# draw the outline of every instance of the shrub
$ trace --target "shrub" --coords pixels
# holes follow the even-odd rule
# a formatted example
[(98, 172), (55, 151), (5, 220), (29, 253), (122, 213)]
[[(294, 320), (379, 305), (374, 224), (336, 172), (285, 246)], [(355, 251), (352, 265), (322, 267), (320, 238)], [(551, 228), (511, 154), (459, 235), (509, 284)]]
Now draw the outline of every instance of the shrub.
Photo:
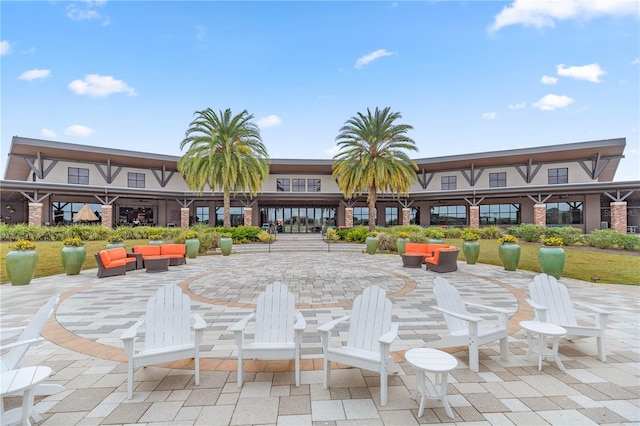
[(618, 248), (628, 250), (640, 250), (640, 239), (633, 235), (621, 234), (620, 232), (611, 230), (593, 230), (590, 234), (583, 236), (583, 239), (587, 245), (602, 249), (609, 249)]
[(444, 237), (447, 238), (456, 239), (461, 237), (464, 232), (461, 228), (452, 227), (444, 230)]
[(73, 237), (69, 237), (71, 238), (65, 238), (62, 242), (64, 246), (73, 247), (79, 247), (84, 245), (81, 239)]
[(23, 240), (19, 240), (10, 247), (14, 250), (21, 251), (31, 250), (35, 250), (36, 246), (36, 244), (28, 240), (22, 239)]
[(544, 231), (545, 238), (554, 237), (561, 238), (565, 245), (573, 245), (581, 240), (582, 230), (570, 226), (546, 228)]
[(556, 237), (551, 237), (547, 238), (543, 238), (540, 242), (545, 246), (562, 246), (563, 242), (562, 238)]
[(408, 239), (410, 236), (409, 232), (401, 231), (397, 233), (397, 237), (399, 238)]
[(275, 235), (271, 234), (265, 230), (263, 230), (258, 233), (258, 238), (261, 242), (265, 243), (269, 243), (275, 240)]
[[(368, 228), (363, 226), (358, 226), (347, 230), (341, 238), (348, 242), (352, 242), (365, 243), (366, 237), (370, 234)], [(343, 231), (339, 231), (339, 234)]]
[(513, 235), (517, 237), (522, 239), (527, 242), (536, 242), (540, 241), (540, 237), (544, 234), (545, 230), (546, 229), (538, 225), (532, 224), (522, 224), (518, 227), (509, 228), (508, 232)]
[[(486, 227), (480, 228), (479, 233), (481, 239), (496, 239), (500, 238), (503, 234), (503, 232), (501, 228), (497, 226), (494, 225)], [(511, 232), (507, 232), (510, 233), (511, 235)]]
[(461, 235), (461, 239), (468, 242), (469, 241), (477, 241), (479, 238), (478, 234), (470, 230), (468, 230)]
[(328, 228), (326, 234), (326, 235), (329, 240), (334, 242), (340, 240), (340, 237), (337, 232), (334, 228)]
[(511, 243), (518, 243), (518, 240), (515, 236), (507, 234), (497, 240), (497, 243), (500, 245)]
[(162, 232), (155, 230), (148, 233), (148, 239), (153, 240), (161, 240), (164, 238), (164, 234)]
[(123, 236), (119, 233), (115, 232), (117, 233), (112, 234), (107, 237), (107, 242), (110, 243), (119, 243), (124, 241), (124, 240)]
[(185, 232), (182, 237), (186, 240), (189, 239), (197, 239), (199, 235), (198, 234), (196, 231), (190, 230), (186, 232)]
[(436, 239), (443, 239), (445, 235), (445, 233), (441, 228), (433, 227), (432, 227), (427, 229), (427, 234), (429, 238)]
[(384, 232), (380, 232), (377, 237), (378, 241), (378, 251), (397, 251), (397, 247), (395, 239), (392, 235)]

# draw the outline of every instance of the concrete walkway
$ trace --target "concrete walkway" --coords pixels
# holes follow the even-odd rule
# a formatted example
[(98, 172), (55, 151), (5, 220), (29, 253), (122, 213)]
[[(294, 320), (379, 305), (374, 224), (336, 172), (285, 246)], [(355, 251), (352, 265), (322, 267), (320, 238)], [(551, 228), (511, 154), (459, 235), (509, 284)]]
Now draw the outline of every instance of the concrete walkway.
[[(460, 363), (450, 377), (448, 392), (455, 419), (448, 418), (439, 401), (428, 401), (423, 417), (417, 418), (418, 404), (411, 397), (415, 384), (415, 372), (402, 356), (407, 349), (419, 347), (446, 331), (441, 317), (433, 308), (433, 279), (439, 274), (421, 269), (402, 268), (398, 255), (364, 255), (361, 246), (344, 247), (302, 244), (297, 250), (273, 244), (270, 254), (266, 245), (238, 247), (231, 256), (203, 256), (163, 273), (130, 272), (125, 276), (97, 279), (95, 270), (87, 270), (76, 276), (55, 276), (33, 280), (29, 286), (0, 285), (0, 316), (3, 327), (23, 325), (48, 297), (60, 292), (62, 301), (42, 334), (49, 340), (29, 351), (22, 365), (48, 365), (56, 372), (48, 382), (63, 384), (65, 392), (35, 399), (45, 425), (170, 424), (186, 425), (245, 424), (312, 425), (405, 425), (429, 423), (543, 425), (640, 424), (640, 287), (594, 284), (563, 278), (573, 299), (612, 310), (607, 333), (607, 364), (597, 360), (595, 338), (575, 342), (561, 341), (560, 356), (567, 371), (561, 372), (553, 362), (544, 363), (540, 372), (535, 357), (525, 361), (526, 339), (517, 322), (533, 318), (526, 301), (528, 284), (535, 274), (527, 271), (508, 272), (496, 266), (459, 264), (459, 271), (442, 275), (458, 288), (464, 300), (512, 309), (515, 313), (510, 322), (510, 360), (500, 360), (498, 343), (481, 346), (480, 373), (468, 370), (468, 353), (463, 347), (450, 350)], [(400, 324), (400, 335), (392, 346), (393, 356), (403, 370), (389, 380), (389, 402), (384, 408), (379, 405), (379, 375), (347, 367), (333, 370), (330, 390), (322, 389), (322, 351), (317, 326), (349, 312), (353, 298), (373, 283), (385, 288), (394, 305), (394, 320)], [(201, 384), (195, 387), (191, 361), (137, 369), (133, 400), (126, 400), (126, 363), (119, 335), (144, 314), (146, 300), (164, 283), (176, 283), (193, 299), (193, 310), (201, 314), (208, 325), (201, 352)], [(259, 291), (275, 280), (289, 285), (308, 324), (303, 343), (302, 386), (295, 388), (291, 362), (246, 362), (243, 389), (236, 387), (235, 343), (228, 327), (252, 309)], [(6, 398), (7, 408), (21, 403), (18, 398)], [(586, 313), (580, 312), (579, 321), (587, 319)]]

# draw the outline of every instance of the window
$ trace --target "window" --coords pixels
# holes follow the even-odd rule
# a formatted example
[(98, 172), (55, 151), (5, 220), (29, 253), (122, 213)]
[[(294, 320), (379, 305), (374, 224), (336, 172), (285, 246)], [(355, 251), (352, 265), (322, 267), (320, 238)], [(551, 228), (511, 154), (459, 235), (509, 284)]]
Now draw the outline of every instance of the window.
[(290, 190), (290, 179), (286, 178), (281, 178), (277, 179), (277, 191), (280, 192), (289, 192)]
[(430, 216), (430, 225), (443, 226), (441, 225), (452, 226), (465, 226), (467, 223), (467, 213), (465, 205), (454, 205), (452, 206), (437, 206), (431, 207)]
[(501, 172), (497, 173), (490, 173), (489, 176), (489, 186), (492, 187), (506, 187), (507, 185), (506, 172)]
[(445, 176), (441, 177), (441, 189), (444, 190), (456, 190), (457, 188), (457, 180), (456, 176)]
[(145, 176), (143, 173), (139, 173), (129, 172), (128, 175), (128, 187), (139, 188), (145, 188)]
[(568, 183), (568, 168), (554, 168), (548, 170), (548, 184), (561, 184)]
[(420, 212), (419, 207), (411, 207), (410, 210), (410, 224), (417, 225), (421, 224), (420, 223)]
[(546, 203), (546, 225), (562, 225), (583, 224), (583, 202), (560, 202), (558, 203)]
[(89, 169), (82, 168), (68, 167), (68, 184), (78, 184), (89, 185)]
[[(53, 223), (57, 225), (70, 224), (74, 223), (73, 217), (86, 203), (77, 203), (65, 201), (57, 201), (51, 203), (51, 211), (53, 219)], [(100, 204), (88, 203), (89, 208), (95, 213), (99, 220), (101, 220), (101, 213), (102, 205)]]
[(197, 223), (201, 223), (208, 224), (209, 222), (209, 207), (205, 206), (197, 206), (195, 210), (196, 214), (195, 221)]
[[(244, 225), (244, 209), (241, 207), (230, 207), (230, 216), (231, 226), (235, 227)], [(220, 227), (224, 226), (224, 207), (216, 207), (216, 222), (215, 226)]]
[(295, 192), (305, 192), (306, 188), (306, 180), (304, 179), (292, 179), (292, 191)]
[[(353, 225), (356, 226), (360, 225), (363, 226), (369, 226), (369, 211), (368, 207), (353, 207)], [(375, 209), (374, 214), (378, 213)], [(374, 220), (375, 222), (375, 217)]]
[(307, 182), (307, 188), (308, 192), (320, 192), (321, 190), (321, 183), (320, 179), (308, 179)]
[(399, 224), (398, 219), (398, 208), (394, 207), (386, 207), (385, 210), (385, 225), (388, 226), (392, 226), (397, 225)]
[(479, 225), (516, 225), (520, 223), (520, 204), (494, 204), (490, 205), (479, 205)]

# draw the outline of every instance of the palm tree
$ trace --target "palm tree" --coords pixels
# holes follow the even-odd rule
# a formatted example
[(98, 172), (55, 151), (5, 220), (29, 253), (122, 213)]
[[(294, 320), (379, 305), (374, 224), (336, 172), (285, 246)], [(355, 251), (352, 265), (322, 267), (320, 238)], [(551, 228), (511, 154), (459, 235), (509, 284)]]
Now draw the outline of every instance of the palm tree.
[(389, 106), (381, 111), (376, 107), (373, 115), (368, 108), (366, 115), (360, 113), (346, 121), (336, 139), (339, 151), (334, 157), (332, 176), (347, 199), (368, 190), (369, 227), (371, 231), (375, 230), (375, 208), (378, 190), (400, 194), (407, 194), (411, 186), (416, 180), (417, 165), (409, 157), (406, 150), (418, 151), (414, 141), (405, 134), (414, 127), (403, 124), (394, 124), (395, 121), (401, 118), (401, 113), (391, 112)]
[(231, 227), (230, 212), (230, 195), (239, 192), (255, 196), (269, 172), (267, 149), (262, 142), (259, 128), (252, 122), (253, 116), (245, 110), (234, 116), (229, 108), (216, 114), (211, 108), (201, 111), (196, 111), (195, 118), (191, 123), (180, 146), (181, 150), (188, 145), (188, 149), (178, 162), (178, 170), (184, 177), (189, 189), (201, 195), (206, 185), (212, 189), (221, 188), (223, 192), (224, 218), (223, 227)]

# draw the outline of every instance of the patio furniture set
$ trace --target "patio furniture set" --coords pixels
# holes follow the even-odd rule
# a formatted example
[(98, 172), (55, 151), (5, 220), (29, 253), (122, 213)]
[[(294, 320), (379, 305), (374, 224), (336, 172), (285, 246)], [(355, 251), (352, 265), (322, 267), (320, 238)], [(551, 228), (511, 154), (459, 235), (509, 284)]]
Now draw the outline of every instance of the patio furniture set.
[(424, 263), (427, 271), (429, 270), (440, 273), (457, 271), (457, 258), (460, 250), (457, 247), (444, 244), (432, 243), (427, 244), (421, 243), (411, 243), (407, 242), (405, 245), (405, 253), (401, 255), (403, 266), (409, 268), (421, 268)]
[(98, 267), (97, 277), (100, 278), (120, 275), (124, 275), (128, 271), (146, 268), (146, 272), (161, 272), (168, 271), (168, 266), (174, 266), (181, 265), (186, 263), (186, 245), (182, 244), (163, 244), (161, 245), (142, 245), (134, 246), (131, 253), (127, 253), (125, 248), (121, 247), (105, 249), (95, 253), (95, 256)]

